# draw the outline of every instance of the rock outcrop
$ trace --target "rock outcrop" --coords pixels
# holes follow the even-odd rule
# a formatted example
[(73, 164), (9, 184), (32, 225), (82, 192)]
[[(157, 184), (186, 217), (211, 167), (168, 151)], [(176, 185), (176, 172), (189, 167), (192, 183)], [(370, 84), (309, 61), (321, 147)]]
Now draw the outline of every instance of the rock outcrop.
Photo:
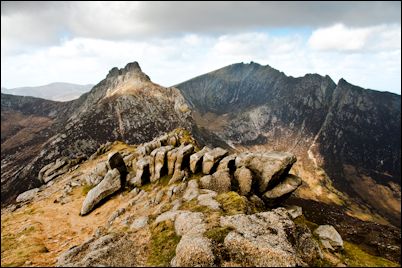
[(274, 210), (251, 215), (244, 215), (242, 214), (231, 216), (222, 217), (220, 221), (221, 226), (235, 228), (225, 237), (224, 244), (227, 249), (231, 259), (240, 264), (248, 266), (282, 267), (287, 266), (295, 266), (297, 263), (296, 253), (292, 243), (291, 238), (294, 234), (294, 224), (289, 217), (285, 209), (279, 208)]
[(283, 181), (280, 181), (272, 190), (268, 190), (268, 191), (264, 193), (263, 198), (266, 202), (272, 205), (275, 205), (275, 201), (276, 203), (281, 197), (285, 197), (293, 192), (302, 184), (302, 179), (294, 175), (290, 174), (291, 175), (286, 175), (286, 176)]
[[(191, 173), (197, 172), (202, 166), (202, 173), (209, 174), (200, 178), (199, 183), (195, 180), (190, 180), (183, 196), (186, 202), (197, 198), (199, 194), (199, 185), (204, 189), (210, 190), (219, 193), (224, 193), (234, 190), (247, 197), (256, 195), (263, 199), (267, 205), (276, 206), (294, 192), (302, 183), (300, 178), (288, 173), (296, 158), (293, 154), (281, 152), (245, 152), (238, 155), (228, 155), (228, 151), (221, 148), (210, 149), (206, 146), (201, 150), (194, 152), (194, 145), (181, 142), (184, 132), (170, 133), (154, 139), (150, 142), (138, 146), (135, 152), (130, 154), (130, 161), (136, 165), (131, 165), (129, 184), (136, 187), (140, 187), (149, 183), (155, 183), (164, 175), (171, 176), (168, 184), (173, 184), (189, 177)], [(120, 179), (128, 173), (123, 157), (118, 152), (114, 152), (109, 155), (107, 166), (119, 169), (120, 186), (124, 187), (125, 180)], [(91, 185), (95, 185), (101, 181), (101, 176), (105, 171), (104, 164), (98, 164), (89, 178), (96, 178), (95, 182), (91, 181)], [(206, 199), (200, 202), (207, 204), (213, 209), (220, 208), (212, 199)], [(159, 203), (165, 193), (161, 193), (161, 195), (156, 197), (154, 202)], [(174, 187), (167, 192), (168, 198), (172, 198)]]
[(116, 169), (119, 171), (120, 175), (120, 184), (122, 189), (124, 189), (126, 182), (126, 177), (128, 172), (127, 169), (126, 165), (123, 159), (123, 158), (119, 152), (115, 152), (108, 155), (108, 166), (110, 169), (111, 170)]
[(228, 154), (228, 151), (218, 147), (212, 150), (205, 153), (203, 157), (202, 168), (202, 172), (205, 174), (210, 174), (216, 164), (223, 158)]
[[(173, 145), (169, 145), (167, 146), (161, 147), (158, 149), (156, 149), (152, 152), (156, 152), (154, 154), (154, 170), (153, 174), (151, 171), (151, 182), (153, 182), (160, 179), (163, 174), (167, 173), (167, 152), (173, 149)], [(152, 158), (152, 153), (151, 156)]]
[[(140, 187), (150, 183), (158, 183), (162, 176), (171, 176), (169, 182), (172, 186), (165, 190), (159, 190), (152, 199), (148, 205), (158, 205), (166, 195), (170, 202), (178, 195), (182, 193), (182, 200), (186, 202), (194, 200), (200, 205), (217, 211), (222, 207), (214, 198), (219, 194), (235, 191), (245, 198), (249, 197), (252, 202), (260, 206), (261, 198), (268, 206), (276, 206), (290, 196), (301, 184), (301, 179), (288, 173), (292, 165), (296, 160), (293, 154), (276, 152), (261, 152), (257, 153), (247, 152), (236, 155), (228, 155), (227, 151), (220, 148), (210, 149), (205, 147), (200, 151), (193, 151), (196, 147), (183, 138), (186, 134), (182, 131), (164, 135), (137, 147), (134, 152), (124, 153), (124, 157), (118, 152), (109, 153), (108, 160), (99, 162), (86, 178), (87, 184), (95, 187), (88, 192), (81, 209), (81, 215), (86, 215), (99, 203), (105, 198), (124, 188), (125, 180), (121, 178), (129, 174), (129, 186)], [(191, 177), (192, 171), (197, 171), (197, 166), (211, 174), (202, 177), (198, 180), (193, 179), (188, 182), (182, 183), (187, 177)], [(130, 203), (131, 207), (143, 194), (136, 187), (132, 192), (133, 199)], [(177, 205), (175, 211), (181, 205)], [(262, 188), (267, 190), (261, 192)]]
[(235, 182), (237, 183), (239, 190), (240, 194), (245, 196), (249, 194), (251, 190), (253, 175), (251, 171), (248, 168), (244, 167), (240, 167), (238, 170), (237, 168), (234, 174)]
[(202, 167), (202, 159), (206, 152), (210, 151), (211, 150), (207, 147), (203, 147), (203, 149), (195, 153), (190, 156), (190, 169), (192, 173), (196, 173), (200, 171)]
[(43, 167), (39, 172), (38, 176), (38, 180), (42, 181), (43, 183), (47, 183), (57, 177), (65, 173), (72, 167), (78, 164), (84, 160), (85, 160), (85, 157), (81, 157), (74, 159), (69, 159), (66, 157), (61, 157), (63, 158), (59, 158), (53, 163), (51, 163)]
[(150, 167), (150, 163), (152, 160), (150, 156), (148, 156), (138, 160), (136, 163), (137, 167), (136, 168), (136, 176), (131, 179), (130, 182), (133, 185), (138, 187), (143, 185), (149, 182), (150, 180), (150, 170), (149, 172)]
[(24, 202), (32, 200), (37, 194), (39, 190), (39, 188), (35, 188), (24, 192), (17, 196), (16, 201), (17, 202)]
[(121, 187), (120, 173), (116, 168), (112, 170), (109, 170), (104, 179), (94, 188), (89, 191), (83, 203), (81, 210), (80, 215), (85, 215), (92, 211), (95, 206), (103, 199), (118, 191)]
[(191, 144), (189, 144), (179, 149), (176, 153), (173, 175), (169, 183), (173, 183), (183, 178), (184, 173), (183, 175), (182, 171), (189, 166), (190, 160), (189, 162), (190, 155), (193, 151), (195, 147)]
[(106, 174), (108, 170), (108, 167), (106, 161), (101, 161), (103, 162), (99, 162), (90, 174), (86, 177), (86, 181), (87, 185), (91, 186), (95, 186), (100, 183)]
[(280, 180), (282, 175), (287, 174), (291, 167), (296, 161), (295, 155), (289, 153), (283, 152), (274, 152), (252, 153), (247, 152), (239, 155), (236, 159), (236, 167), (242, 167), (244, 166), (251, 170), (255, 175), (258, 185), (259, 192), (262, 193), (266, 191), (269, 185), (276, 184)]
[(231, 176), (228, 169), (224, 170), (219, 170), (214, 173), (211, 175), (207, 175), (201, 178), (200, 181), (201, 185), (203, 188), (215, 191), (219, 193), (229, 192), (231, 189)]
[(343, 241), (341, 237), (334, 227), (331, 225), (320, 225), (314, 232), (320, 239), (321, 242), (324, 247), (332, 250), (337, 249), (343, 249)]

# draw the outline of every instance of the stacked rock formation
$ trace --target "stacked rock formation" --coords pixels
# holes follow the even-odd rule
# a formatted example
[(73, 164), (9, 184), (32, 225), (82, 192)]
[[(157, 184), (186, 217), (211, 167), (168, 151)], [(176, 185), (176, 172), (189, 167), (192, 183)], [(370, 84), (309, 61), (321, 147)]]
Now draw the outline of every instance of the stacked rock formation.
[(286, 198), (301, 185), (302, 181), (299, 177), (288, 173), (291, 167), (296, 161), (296, 157), (292, 154), (284, 152), (247, 152), (229, 155), (228, 151), (218, 147), (213, 149), (207, 147), (197, 150), (192, 144), (180, 143), (180, 138), (176, 135), (165, 135), (146, 144), (139, 146), (136, 153), (138, 158), (132, 160), (131, 166), (135, 167), (135, 175), (128, 179), (128, 183), (134, 186), (139, 187), (150, 182), (155, 182), (165, 175), (172, 175), (169, 184), (185, 179), (191, 174), (197, 174), (201, 172), (204, 176), (199, 180), (202, 188), (216, 191), (220, 193), (234, 190), (245, 196), (251, 196), (255, 194), (262, 198), (269, 205), (274, 206)]
[[(204, 175), (199, 180), (200, 188), (211, 190), (220, 193), (235, 191), (243, 196), (250, 197), (256, 195), (264, 201), (266, 205), (274, 207), (284, 200), (301, 185), (302, 181), (299, 177), (288, 173), (297, 158), (293, 154), (284, 152), (247, 152), (229, 155), (228, 151), (218, 147), (213, 149), (206, 147), (199, 150), (194, 146), (195, 142), (183, 139), (182, 132), (164, 135), (139, 146), (135, 152), (123, 158), (118, 152), (110, 153), (107, 162), (100, 162), (86, 180), (88, 185), (95, 186), (88, 194), (81, 209), (81, 215), (87, 214), (104, 198), (125, 187), (126, 181), (130, 186), (140, 187), (146, 184), (156, 182), (164, 176), (171, 176), (169, 184), (185, 180), (192, 174)], [(131, 168), (130, 174), (127, 167)]]

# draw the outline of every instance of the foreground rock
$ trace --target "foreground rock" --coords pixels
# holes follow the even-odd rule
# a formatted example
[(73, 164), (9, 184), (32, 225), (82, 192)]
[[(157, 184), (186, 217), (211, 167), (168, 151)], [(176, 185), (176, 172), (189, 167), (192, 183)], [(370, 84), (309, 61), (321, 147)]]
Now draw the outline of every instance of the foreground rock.
[(56, 267), (117, 267), (115, 266), (123, 267), (133, 267), (138, 266), (138, 262), (139, 254), (144, 253), (142, 248), (146, 245), (139, 245), (139, 243), (134, 241), (126, 234), (106, 233), (100, 232), (86, 241), (82, 245), (72, 247), (57, 258)]
[(200, 181), (202, 188), (208, 189), (214, 191), (218, 193), (222, 193), (229, 192), (231, 188), (231, 177), (228, 169), (224, 169), (226, 170), (219, 170), (212, 175), (208, 175), (201, 178)]
[(341, 237), (334, 227), (331, 225), (320, 225), (314, 232), (315, 234), (319, 236), (321, 242), (324, 247), (332, 250), (337, 249), (343, 249), (343, 241)]
[(218, 147), (210, 151), (206, 152), (203, 158), (202, 168), (202, 172), (205, 174), (210, 174), (212, 170), (213, 172), (213, 167), (223, 158), (228, 154), (228, 151)]
[(298, 217), (302, 215), (302, 208), (299, 206), (291, 205), (293, 206), (290, 206), (286, 208), (288, 212), (292, 219), (296, 219)]
[(292, 245), (291, 238), (294, 234), (294, 223), (289, 217), (285, 208), (279, 208), (274, 210), (251, 215), (240, 214), (232, 216), (221, 217), (220, 223), (222, 227), (230, 227), (235, 229), (228, 234), (224, 240), (224, 245), (229, 255), (231, 260), (238, 264), (235, 266), (258, 266), (275, 267), (294, 266), (297, 264), (296, 251)]
[(203, 149), (195, 153), (190, 156), (190, 169), (192, 173), (196, 173), (201, 170), (202, 166), (202, 159), (205, 154), (206, 153), (211, 150), (209, 148), (205, 146)]
[(176, 157), (174, 167), (174, 172), (172, 177), (169, 183), (173, 183), (183, 178), (184, 175), (182, 171), (189, 165), (190, 154), (194, 151), (194, 147), (192, 144), (188, 144), (176, 152)]
[(211, 241), (203, 236), (203, 234), (206, 230), (206, 225), (204, 222), (204, 217), (202, 213), (198, 212), (184, 212), (177, 216), (175, 223), (175, 230), (176, 234), (182, 237), (176, 248), (176, 256), (172, 259), (171, 264), (174, 267), (211, 267), (214, 263), (215, 256), (212, 251)]
[(318, 243), (314, 238), (309, 228), (304, 224), (296, 224), (296, 230), (295, 235), (297, 256), (300, 261), (299, 265), (304, 266), (302, 267), (308, 266), (312, 267), (313, 266), (317, 266), (317, 260), (323, 259), (323, 254)]
[(118, 170), (120, 174), (120, 178), (121, 188), (124, 188), (126, 183), (126, 178), (127, 174), (128, 174), (126, 165), (123, 158), (119, 152), (115, 152), (108, 155), (108, 164), (111, 170), (116, 169)]
[(248, 168), (244, 167), (240, 167), (240, 168), (236, 170), (234, 174), (235, 182), (237, 182), (237, 185), (239, 189), (239, 193), (242, 195), (246, 195), (245, 196), (249, 194), (251, 190), (253, 175), (252, 177), (252, 173)]
[(214, 263), (215, 258), (212, 249), (210, 240), (200, 235), (186, 235), (181, 238), (179, 243), (176, 248), (176, 256), (172, 259), (171, 266), (174, 267), (212, 267)]
[(258, 185), (258, 189), (260, 193), (264, 193), (267, 189), (269, 184), (277, 184), (280, 179), (282, 174), (287, 174), (294, 162), (296, 162), (296, 158), (294, 154), (283, 152), (263, 152), (261, 153), (243, 153), (237, 156), (236, 161), (236, 167), (246, 167), (252, 171), (255, 175)]
[(136, 176), (132, 178), (130, 178), (129, 184), (133, 185), (134, 186), (139, 187), (145, 184), (150, 182), (150, 170), (149, 172), (151, 159), (150, 155), (145, 157), (140, 159), (136, 162)]
[(16, 201), (17, 202), (24, 202), (32, 200), (37, 194), (39, 190), (39, 188), (35, 188), (24, 192), (17, 196)]
[(82, 206), (80, 215), (85, 215), (92, 211), (95, 206), (103, 199), (109, 196), (119, 190), (121, 186), (120, 179), (120, 174), (117, 169), (113, 169), (108, 172), (103, 180), (94, 188), (89, 191), (84, 201)]
[(263, 198), (265, 202), (269, 205), (277, 205), (278, 203), (282, 201), (282, 199), (287, 197), (294, 191), (302, 184), (302, 180), (298, 177), (294, 175), (288, 174), (290, 175), (287, 175), (283, 181), (282, 181), (271, 190), (268, 191), (264, 193)]

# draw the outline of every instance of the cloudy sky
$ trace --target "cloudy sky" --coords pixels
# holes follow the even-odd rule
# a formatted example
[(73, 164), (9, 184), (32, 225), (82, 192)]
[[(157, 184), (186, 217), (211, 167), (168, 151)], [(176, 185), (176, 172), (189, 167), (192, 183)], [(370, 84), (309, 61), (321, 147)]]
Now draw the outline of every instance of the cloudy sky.
[(1, 86), (7, 88), (44, 85), (53, 82), (67, 82), (83, 84), (96, 83), (103, 79), (112, 67), (124, 67), (128, 62), (137, 61), (154, 82), (167, 87), (199, 75), (233, 63), (252, 61), (278, 69), (288, 75), (299, 76), (309, 73), (329, 74), (336, 83), (342, 77), (351, 83), (367, 88), (401, 93), (401, 2), (395, 2), (174, 2), (7, 2), (1, 1)]

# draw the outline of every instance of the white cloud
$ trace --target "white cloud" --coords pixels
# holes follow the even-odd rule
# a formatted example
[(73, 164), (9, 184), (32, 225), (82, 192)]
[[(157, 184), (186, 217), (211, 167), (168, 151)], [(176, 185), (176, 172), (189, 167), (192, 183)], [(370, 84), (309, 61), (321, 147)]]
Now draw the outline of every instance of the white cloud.
[(312, 49), (326, 51), (335, 51), (356, 52), (364, 50), (369, 50), (400, 49), (401, 37), (401, 30), (400, 25), (384, 25), (360, 28), (355, 28), (347, 27), (342, 24), (336, 24), (332, 26), (324, 28), (320, 28), (314, 31), (308, 41), (309, 45)]
[(319, 29), (313, 32), (313, 33), (309, 40), (309, 44), (313, 49), (322, 50), (357, 50), (362, 49), (370, 33), (369, 29), (347, 29), (343, 24), (337, 24), (328, 28)]
[(309, 36), (294, 34), (271, 35), (265, 32), (251, 32), (239, 34), (228, 34), (217, 36), (194, 34), (188, 34), (177, 37), (165, 38), (157, 38), (139, 41), (114, 41), (89, 38), (75, 38), (65, 41), (59, 45), (32, 51), (16, 55), (2, 55), (2, 71), (1, 76), (2, 86), (11, 88), (21, 86), (35, 86), (57, 81), (85, 84), (98, 82), (105, 77), (108, 71), (115, 66), (122, 68), (129, 62), (138, 61), (143, 69), (151, 78), (155, 82), (165, 86), (170, 86), (221, 67), (238, 62), (246, 62), (253, 61), (264, 65), (268, 64), (274, 68), (293, 76), (302, 76), (307, 73), (318, 73), (322, 75), (328, 74), (336, 81), (342, 77), (351, 83), (368, 88), (391, 91), (400, 93), (401, 80), (400, 76), (401, 66), (400, 39), (397, 34), (398, 26), (379, 26), (383, 30), (377, 34), (370, 33), (364, 42), (361, 49), (346, 53), (340, 49), (326, 50), (313, 49), (308, 42)]
[(226, 2), (219, 1), (203, 2), (188, 2), (164, 1), (154, 2), (108, 1), (1, 1), (1, 18), (2, 44), (4, 39), (8, 42), (23, 43), (28, 46), (49, 45), (57, 44), (60, 40), (60, 35), (67, 33), (74, 37), (116, 40), (130, 40), (149, 37), (176, 36), (185, 33), (210, 34), (214, 33), (218, 35), (271, 27), (318, 27), (335, 23), (341, 21), (348, 25), (361, 26), (396, 23), (400, 23), (401, 15), (401, 4), (397, 1), (360, 2), (356, 1), (346, 3), (311, 1), (296, 2), (280, 1), (248, 1)]

